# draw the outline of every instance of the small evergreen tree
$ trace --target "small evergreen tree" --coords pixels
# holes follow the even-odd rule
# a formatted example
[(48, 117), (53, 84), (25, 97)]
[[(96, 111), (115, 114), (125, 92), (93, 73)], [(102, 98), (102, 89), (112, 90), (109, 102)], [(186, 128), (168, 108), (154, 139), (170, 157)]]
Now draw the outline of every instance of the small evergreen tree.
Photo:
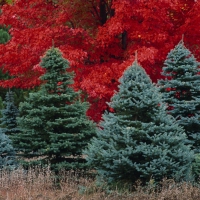
[(13, 169), (17, 167), (17, 163), (15, 157), (15, 152), (13, 147), (12, 144), (11, 140), (9, 139), (7, 135), (6, 136), (1, 128), (0, 129), (0, 169)]
[(191, 167), (191, 163), (193, 159), (193, 153), (187, 145), (185, 145), (186, 136), (181, 127), (179, 127), (174, 118), (166, 114), (166, 108), (161, 102), (162, 100), (157, 88), (154, 86), (142, 67), (139, 66), (137, 62), (134, 62), (132, 66), (126, 70), (120, 81), (119, 92), (114, 95), (109, 105), (114, 109), (115, 113), (105, 113), (103, 116), (103, 120), (100, 124), (100, 127), (97, 131), (97, 136), (92, 139), (90, 145), (85, 151), (86, 157), (88, 164), (93, 166), (97, 171), (99, 176), (111, 183), (122, 182), (128, 182), (132, 183), (139, 179), (144, 183), (148, 182), (151, 178), (159, 182), (163, 177), (180, 179), (184, 178), (188, 175), (188, 171)]
[(165, 60), (162, 74), (169, 79), (161, 80), (158, 83), (161, 93), (162, 91), (164, 101), (168, 104), (168, 113), (177, 119), (178, 123), (183, 127), (188, 137), (189, 141), (193, 144), (193, 148), (196, 152), (200, 152), (200, 74), (199, 76), (200, 71), (199, 64), (196, 60), (192, 54), (184, 45), (183, 39), (181, 40), (175, 48), (169, 52), (166, 60)]
[(6, 94), (5, 101), (3, 102), (4, 104), (4, 110), (3, 108), (1, 112), (2, 116), (1, 121), (1, 126), (3, 130), (3, 131), (6, 135), (10, 135), (10, 137), (12, 137), (11, 135), (18, 133), (19, 133), (19, 129), (17, 125), (17, 121), (16, 119), (18, 115), (19, 117), (19, 111), (17, 107), (15, 106), (14, 101), (14, 95), (12, 91), (8, 91)]
[(80, 101), (80, 93), (74, 91), (71, 85), (73, 82), (73, 74), (67, 71), (70, 67), (68, 61), (63, 58), (60, 52), (57, 48), (51, 48), (42, 60), (41, 65), (47, 72), (40, 78), (44, 83), (38, 91), (30, 93), (26, 101), (20, 104), (19, 108), (21, 116), (18, 119), (18, 124), (22, 131), (14, 140), (14, 146), (23, 152), (25, 157), (38, 159), (34, 164), (42, 164), (40, 165), (50, 164), (52, 170), (56, 171), (62, 168), (69, 170), (72, 169), (84, 169), (86, 166), (85, 158), (82, 157), (82, 151), (87, 145), (91, 138), (95, 135), (94, 123), (87, 118), (86, 111), (88, 107), (88, 103)]

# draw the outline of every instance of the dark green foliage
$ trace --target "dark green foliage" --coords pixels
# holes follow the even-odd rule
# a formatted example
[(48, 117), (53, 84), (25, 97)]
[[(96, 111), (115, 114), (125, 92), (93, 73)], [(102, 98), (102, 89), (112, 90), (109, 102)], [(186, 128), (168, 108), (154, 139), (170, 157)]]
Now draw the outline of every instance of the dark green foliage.
[(18, 119), (18, 123), (22, 131), (14, 140), (14, 144), (24, 155), (24, 157), (31, 158), (35, 158), (35, 164), (50, 164), (52, 169), (56, 171), (59, 169), (64, 168), (68, 170), (73, 169), (85, 169), (86, 165), (85, 160), (82, 156), (82, 150), (86, 147), (92, 136), (94, 136), (95, 130), (94, 123), (87, 118), (86, 113), (89, 104), (80, 101), (80, 92), (75, 92), (71, 85), (73, 82), (73, 74), (65, 70), (69, 70), (69, 62), (63, 58), (59, 50), (55, 48), (51, 48), (46, 54), (41, 63), (41, 66), (46, 69), (46, 73), (40, 78), (44, 83), (38, 91), (30, 93), (26, 101), (20, 104), (19, 108), (21, 116)]
[(0, 28), (0, 44), (4, 44), (9, 41), (11, 37), (10, 37), (9, 33), (5, 30)]
[[(0, 98), (0, 110), (4, 109), (3, 108), (3, 101), (1, 97)], [(2, 113), (0, 111), (0, 119), (2, 117)]]
[[(0, 80), (5, 80), (10, 79), (10, 77), (8, 73), (4, 72), (3, 67), (2, 65), (0, 68)], [(0, 87), (0, 92), (2, 100), (4, 100), (4, 96), (5, 97), (8, 90), (7, 88)]]
[(10, 135), (10, 137), (12, 137), (11, 135), (19, 133), (19, 129), (17, 125), (17, 121), (16, 120), (17, 116), (19, 116), (19, 111), (15, 105), (14, 102), (14, 95), (12, 91), (8, 91), (6, 94), (5, 101), (3, 102), (4, 104), (4, 110), (3, 108), (1, 112), (2, 116), (1, 121), (1, 126), (3, 130), (3, 131), (6, 135)]
[(200, 154), (198, 153), (199, 154), (195, 154), (195, 160), (193, 161), (192, 168), (192, 172), (197, 183), (199, 183), (200, 177)]
[(193, 157), (193, 153), (187, 145), (185, 145), (186, 136), (182, 128), (178, 126), (175, 120), (172, 116), (166, 114), (166, 107), (161, 103), (162, 99), (157, 87), (154, 86), (142, 67), (135, 62), (132, 66), (126, 70), (122, 78), (120, 79), (119, 92), (114, 95), (109, 105), (116, 111), (113, 113), (104, 113), (103, 120), (100, 124), (100, 127), (97, 131), (97, 136), (93, 138), (86, 152), (88, 164), (93, 166), (96, 169), (99, 176), (111, 183), (124, 182), (134, 183), (138, 179), (145, 183), (152, 179), (156, 182), (162, 180), (162, 178), (175, 178), (176, 180), (185, 179), (188, 175)]
[(17, 164), (15, 157), (15, 152), (10, 139), (9, 139), (7, 135), (6, 136), (1, 128), (0, 129), (0, 169), (12, 169), (16, 168)]
[(164, 65), (162, 74), (170, 79), (160, 80), (158, 83), (160, 90), (163, 94), (163, 99), (168, 105), (168, 113), (177, 119), (177, 122), (184, 128), (190, 142), (193, 146), (193, 148), (196, 152), (200, 152), (200, 77), (199, 72), (200, 74), (199, 64), (196, 60), (192, 54), (184, 45), (182, 39), (177, 46), (172, 50), (171, 50), (166, 59)]
[[(4, 26), (0, 25), (0, 44), (4, 44), (9, 41), (11, 37), (10, 36), (8, 32), (9, 28), (9, 27)], [(0, 79), (6, 79), (8, 78), (8, 74), (4, 72), (3, 71), (2, 67), (3, 68), (1, 65), (0, 74)], [(4, 96), (6, 92), (6, 89), (4, 88), (0, 88), (0, 93), (2, 98)]]
[(15, 105), (18, 107), (21, 101), (22, 103), (28, 95), (29, 93), (30, 92), (35, 91), (36, 88), (32, 89), (25, 89), (13, 88), (12, 90), (14, 98)]

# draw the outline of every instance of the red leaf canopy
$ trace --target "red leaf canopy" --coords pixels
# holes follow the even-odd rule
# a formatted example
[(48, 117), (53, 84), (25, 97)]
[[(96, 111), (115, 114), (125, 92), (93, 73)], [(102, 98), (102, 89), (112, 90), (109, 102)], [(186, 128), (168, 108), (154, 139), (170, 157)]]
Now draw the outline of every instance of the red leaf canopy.
[(138, 51), (138, 60), (155, 83), (161, 77), (160, 71), (167, 54), (178, 42), (184, 33), (185, 43), (193, 52), (198, 58), (199, 52), (199, 38), (200, 24), (199, 3), (192, 0), (153, 0), (149, 1), (143, 0), (93, 0), (89, 1), (83, 0), (57, 0), (57, 2), (40, 0), (19, 0), (10, 5), (3, 5), (0, 20), (0, 24), (10, 25), (11, 40), (6, 45), (0, 45), (0, 65), (4, 71), (9, 73), (12, 77), (10, 80), (0, 80), (0, 86), (5, 87), (32, 88), (41, 84), (38, 78), (44, 72), (39, 65), (40, 59), (46, 50), (52, 46), (52, 42), (63, 52), (63, 56), (70, 61), (72, 68), (76, 74), (74, 89), (81, 89), (91, 104), (91, 108), (88, 111), (88, 115), (92, 117), (95, 121), (99, 121), (105, 109), (110, 109), (106, 104), (117, 89), (118, 80), (122, 75), (124, 70), (134, 62), (134, 58), (135, 51)]

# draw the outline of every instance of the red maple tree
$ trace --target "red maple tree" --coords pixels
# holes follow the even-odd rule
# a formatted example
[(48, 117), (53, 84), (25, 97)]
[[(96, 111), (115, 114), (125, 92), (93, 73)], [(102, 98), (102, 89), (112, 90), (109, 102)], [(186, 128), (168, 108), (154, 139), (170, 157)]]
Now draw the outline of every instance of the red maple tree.
[(0, 64), (4, 72), (8, 72), (12, 78), (8, 80), (0, 80), (0, 86), (7, 87), (32, 88), (41, 84), (38, 77), (45, 72), (39, 67), (40, 58), (48, 48), (52, 47), (52, 42), (63, 52), (63, 56), (69, 60), (71, 64), (71, 69), (75, 71), (76, 75), (74, 87), (83, 91), (83, 95), (92, 104), (87, 114), (97, 121), (101, 120), (101, 115), (106, 109), (111, 111), (105, 102), (108, 102), (117, 89), (118, 81), (126, 68), (131, 65), (134, 60), (135, 51), (138, 51), (138, 60), (155, 83), (161, 77), (160, 73), (163, 61), (164, 61), (169, 50), (174, 47), (184, 34), (185, 42), (194, 54), (198, 53), (199, 38), (197, 34), (199, 31), (199, 3), (192, 0), (153, 0), (149, 1), (143, 0), (93, 0), (89, 1), (85, 0), (57, 0), (57, 2), (40, 0), (17, 0), (11, 5), (3, 5), (0, 20), (0, 24), (10, 25), (11, 40), (6, 45), (0, 45)]

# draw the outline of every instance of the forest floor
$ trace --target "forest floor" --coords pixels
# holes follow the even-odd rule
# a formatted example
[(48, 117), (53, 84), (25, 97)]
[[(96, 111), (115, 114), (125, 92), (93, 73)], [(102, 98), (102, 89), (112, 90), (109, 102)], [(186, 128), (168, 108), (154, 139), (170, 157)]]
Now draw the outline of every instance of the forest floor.
[(110, 191), (101, 187), (97, 187), (94, 179), (85, 177), (81, 177), (71, 172), (61, 172), (61, 180), (59, 186), (55, 184), (55, 179), (52, 173), (49, 169), (41, 169), (37, 168), (39, 169), (30, 170), (25, 173), (25, 171), (21, 169), (18, 169), (9, 173), (3, 170), (0, 174), (0, 200), (200, 200), (200, 188), (187, 183), (175, 184), (173, 180), (164, 180), (162, 183), (162, 188), (159, 192), (154, 190), (154, 188), (150, 185), (145, 188), (138, 184), (132, 188), (135, 190), (131, 192), (125, 189), (120, 191), (116, 188), (115, 190)]

